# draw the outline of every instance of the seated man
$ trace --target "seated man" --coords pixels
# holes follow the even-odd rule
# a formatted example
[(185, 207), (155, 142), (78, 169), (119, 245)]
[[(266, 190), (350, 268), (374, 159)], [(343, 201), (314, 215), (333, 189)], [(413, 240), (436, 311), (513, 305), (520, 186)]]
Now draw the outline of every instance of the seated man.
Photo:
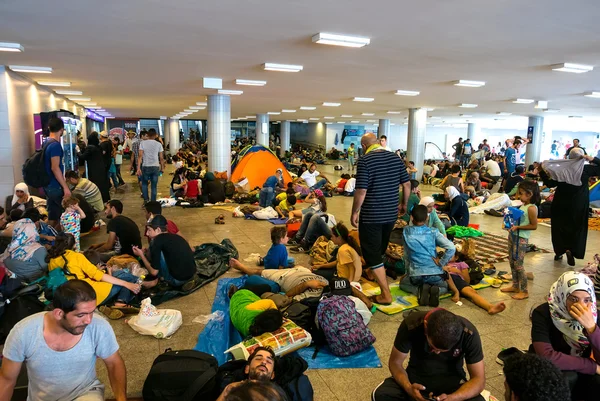
[(146, 234), (150, 240), (150, 262), (142, 250), (137, 246), (133, 246), (133, 251), (136, 256), (140, 257), (149, 273), (157, 278), (145, 282), (145, 287), (152, 287), (158, 284), (159, 277), (168, 284), (174, 287), (180, 287), (184, 291), (189, 291), (194, 287), (195, 283), (194, 277), (196, 273), (196, 267), (194, 255), (187, 241), (179, 235), (168, 233), (167, 228), (168, 223), (165, 217), (161, 215), (156, 215), (146, 226)]
[(571, 399), (571, 395), (566, 382), (560, 370), (549, 361), (541, 357), (531, 353), (518, 353), (508, 358), (504, 366), (503, 371), (505, 378), (505, 401), (531, 401), (535, 400), (554, 401), (567, 401)]
[[(162, 207), (159, 201), (150, 201), (144, 204), (146, 222), (151, 221), (154, 217), (158, 215), (162, 215)], [(167, 232), (173, 234), (179, 235), (183, 237), (183, 236), (177, 226), (173, 221), (167, 219)]]
[[(403, 231), (404, 245), (404, 258), (407, 274), (400, 282), (400, 287), (405, 291), (418, 294), (420, 305), (438, 306), (441, 291), (446, 292), (447, 286), (445, 279), (446, 274), (443, 269), (454, 254), (456, 249), (453, 243), (446, 238), (435, 228), (426, 226), (428, 208), (423, 205), (418, 205), (413, 208), (411, 215), (413, 225), (406, 226)], [(446, 250), (441, 258), (436, 254), (436, 247), (441, 247)]]
[(91, 181), (85, 178), (80, 178), (78, 172), (70, 170), (65, 173), (65, 178), (73, 194), (81, 194), (94, 210), (97, 214), (98, 213), (104, 210), (104, 205), (99, 188)]
[(103, 261), (106, 262), (113, 256), (124, 254), (135, 256), (132, 247), (141, 247), (141, 236), (137, 225), (134, 221), (127, 217), (122, 215), (123, 209), (123, 205), (121, 201), (113, 199), (106, 203), (105, 214), (108, 220), (107, 228), (108, 238), (106, 242), (92, 245), (89, 249), (95, 250), (99, 252)]
[(311, 211), (304, 215), (300, 228), (290, 245), (298, 245), (289, 249), (294, 253), (307, 253), (318, 238), (323, 235), (331, 239), (331, 228), (335, 226), (336, 222), (334, 216), (330, 214)]
[(70, 280), (55, 290), (52, 302), (53, 310), (49, 312), (42, 312), (29, 316), (15, 325), (8, 336), (3, 351), (3, 361), (0, 370), (0, 400), (10, 400), (23, 363), (26, 363), (28, 378), (28, 400), (104, 400), (104, 386), (96, 377), (96, 361), (99, 357), (106, 364), (115, 400), (126, 401), (126, 374), (125, 365), (118, 351), (119, 347), (114, 333), (110, 325), (105, 319), (94, 317), (96, 306), (96, 293), (89, 283), (78, 280)]
[(276, 193), (276, 189), (283, 189), (283, 172), (281, 168), (278, 168), (273, 176), (268, 177), (263, 186), (260, 192), (259, 197), (259, 205), (264, 208), (265, 207), (271, 206), (275, 197)]
[[(485, 371), (481, 341), (478, 331), (471, 322), (444, 309), (439, 308), (428, 311), (412, 311), (402, 322), (397, 333), (389, 360), (389, 368), (392, 375), (376, 388), (373, 393), (372, 401), (421, 400), (428, 397), (440, 400), (483, 401), (484, 399), (480, 394), (485, 385)], [(462, 366), (465, 361), (470, 376), (468, 381)], [(411, 353), (407, 368), (403, 364)]]

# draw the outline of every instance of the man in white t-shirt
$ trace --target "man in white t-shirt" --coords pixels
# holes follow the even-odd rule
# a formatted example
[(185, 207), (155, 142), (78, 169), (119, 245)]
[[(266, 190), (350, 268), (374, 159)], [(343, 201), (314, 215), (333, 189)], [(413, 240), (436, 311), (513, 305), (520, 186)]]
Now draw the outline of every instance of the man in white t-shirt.
[[(156, 140), (157, 134), (153, 128), (148, 131), (147, 139), (143, 140), (139, 146), (137, 175), (142, 177), (141, 181), (142, 189), (142, 194), (144, 199), (144, 203), (148, 202), (149, 200), (156, 201), (157, 195), (157, 185), (159, 177), (164, 170), (165, 164), (163, 153), (164, 150), (162, 144)], [(148, 181), (150, 181), (152, 194), (150, 198), (148, 192)]]
[(96, 373), (96, 361), (98, 357), (105, 362), (115, 400), (126, 401), (126, 370), (125, 365), (118, 351), (119, 347), (114, 333), (109, 323), (101, 317), (93, 315), (96, 308), (96, 293), (89, 283), (79, 280), (70, 280), (55, 290), (53, 301), (53, 310), (32, 315), (22, 320), (13, 327), (6, 340), (3, 351), (3, 361), (0, 370), (0, 400), (10, 400), (23, 363), (26, 363), (28, 378), (28, 401), (104, 401), (104, 386), (98, 379)]
[(344, 188), (344, 195), (347, 196), (351, 196), (354, 194), (356, 183), (356, 179), (354, 176), (349, 179), (348, 180)]
[(481, 176), (481, 181), (482, 181), (494, 184), (501, 178), (502, 174), (501, 170), (498, 163), (494, 160), (490, 154), (485, 157), (485, 162), (483, 163), (483, 167), (486, 168), (486, 172)]
[(379, 137), (379, 141), (382, 148), (388, 151), (391, 151), (391, 148), (388, 146), (387, 137), (386, 135), (383, 135)]
[[(312, 190), (321, 188), (327, 183), (327, 179), (318, 172), (314, 163), (313, 163), (308, 170), (303, 173), (300, 178), (302, 178), (306, 183), (308, 187)], [(317, 176), (321, 176), (321, 179), (317, 180)]]

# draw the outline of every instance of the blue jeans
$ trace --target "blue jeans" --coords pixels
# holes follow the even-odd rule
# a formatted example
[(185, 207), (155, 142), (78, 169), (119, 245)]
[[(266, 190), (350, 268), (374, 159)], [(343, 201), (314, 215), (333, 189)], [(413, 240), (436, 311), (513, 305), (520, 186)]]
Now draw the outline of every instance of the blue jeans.
[(162, 277), (164, 281), (173, 287), (180, 287), (187, 282), (186, 281), (178, 280), (171, 275), (169, 270), (163, 253), (161, 251), (161, 256), (160, 263), (158, 267), (159, 277)]
[[(102, 303), (103, 306), (114, 299), (117, 302), (121, 302), (126, 304), (130, 303), (134, 296), (129, 289), (118, 285), (113, 284), (109, 294), (106, 299)], [(113, 277), (120, 279), (124, 281), (132, 283), (136, 283), (139, 278), (128, 272), (124, 270), (118, 270), (112, 273)]]
[(44, 191), (46, 195), (48, 216), (48, 219), (54, 221), (59, 221), (62, 213), (62, 201), (64, 194), (62, 187), (44, 187)]
[[(304, 216), (301, 227), (297, 235), (297, 237), (304, 241), (305, 245), (310, 246), (316, 241), (319, 236), (324, 235), (329, 238), (331, 237), (331, 230), (326, 222), (324, 221), (322, 213), (308, 213)], [(303, 226), (305, 227), (303, 232), (301, 233)]]
[(275, 198), (275, 193), (273, 188), (271, 187), (263, 187), (260, 192), (259, 197), (259, 206), (264, 208), (272, 205)]
[(327, 184), (327, 180), (323, 178), (319, 180), (318, 180), (315, 185), (311, 187), (312, 190), (319, 189), (323, 187)]
[(409, 277), (408, 275), (403, 278), (399, 284), (400, 289), (406, 292), (412, 293), (413, 295), (417, 295), (417, 288), (424, 284), (435, 285), (440, 288), (440, 295), (448, 292), (448, 286), (447, 282), (443, 280), (441, 276), (437, 275), (431, 276), (423, 276)]
[(115, 189), (119, 186), (119, 182), (118, 177), (116, 172), (110, 172), (110, 170), (108, 174), (109, 182), (112, 178), (113, 185)]
[(141, 181), (142, 188), (142, 192), (145, 203), (149, 200), (148, 189), (148, 181), (150, 181), (152, 194), (150, 200), (156, 201), (157, 195), (157, 185), (159, 177), (160, 171), (160, 167), (142, 167), (142, 183)]

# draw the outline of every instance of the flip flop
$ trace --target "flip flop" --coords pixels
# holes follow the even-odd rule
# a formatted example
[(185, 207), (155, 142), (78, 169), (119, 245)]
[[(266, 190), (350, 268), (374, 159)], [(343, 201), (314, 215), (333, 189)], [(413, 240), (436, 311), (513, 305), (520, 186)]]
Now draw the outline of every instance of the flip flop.
[(500, 288), (502, 286), (503, 282), (502, 280), (498, 279), (494, 279), (492, 282), (491, 286), (494, 288)]
[(122, 311), (106, 306), (101, 306), (100, 308), (99, 306), (99, 311), (105, 315), (107, 317), (112, 320), (116, 320), (120, 319), (124, 317), (124, 313)]
[(491, 276), (495, 274), (496, 272), (496, 268), (492, 268), (485, 270), (483, 273), (486, 275)]
[(111, 308), (111, 309), (123, 312), (125, 314), (135, 314), (139, 313), (140, 309), (131, 305), (119, 306), (114, 306), (114, 304)]

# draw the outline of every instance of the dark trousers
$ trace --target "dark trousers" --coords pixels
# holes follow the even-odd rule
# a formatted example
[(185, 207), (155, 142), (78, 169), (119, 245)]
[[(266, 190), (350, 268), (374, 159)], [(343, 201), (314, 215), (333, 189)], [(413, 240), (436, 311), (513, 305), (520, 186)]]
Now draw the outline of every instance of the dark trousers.
[[(372, 395), (372, 401), (408, 401), (413, 400), (395, 380), (391, 377), (380, 384), (374, 391)], [(409, 374), (409, 378), (412, 383), (418, 383), (424, 385), (429, 392), (433, 392), (433, 396), (437, 396), (443, 394), (450, 394), (457, 390), (461, 384), (461, 379), (456, 377), (436, 377), (435, 380), (431, 380), (431, 383), (411, 379)], [(474, 397), (466, 401), (484, 401), (484, 398), (480, 395)]]
[(390, 236), (396, 222), (386, 223), (367, 223), (359, 222), (358, 230), (362, 253), (366, 263), (366, 268), (377, 268), (383, 266), (383, 257), (388, 247)]
[(600, 376), (596, 375), (588, 375), (572, 371), (562, 371), (563, 374), (571, 392), (571, 400), (583, 400), (588, 401), (597, 400), (600, 393)]

